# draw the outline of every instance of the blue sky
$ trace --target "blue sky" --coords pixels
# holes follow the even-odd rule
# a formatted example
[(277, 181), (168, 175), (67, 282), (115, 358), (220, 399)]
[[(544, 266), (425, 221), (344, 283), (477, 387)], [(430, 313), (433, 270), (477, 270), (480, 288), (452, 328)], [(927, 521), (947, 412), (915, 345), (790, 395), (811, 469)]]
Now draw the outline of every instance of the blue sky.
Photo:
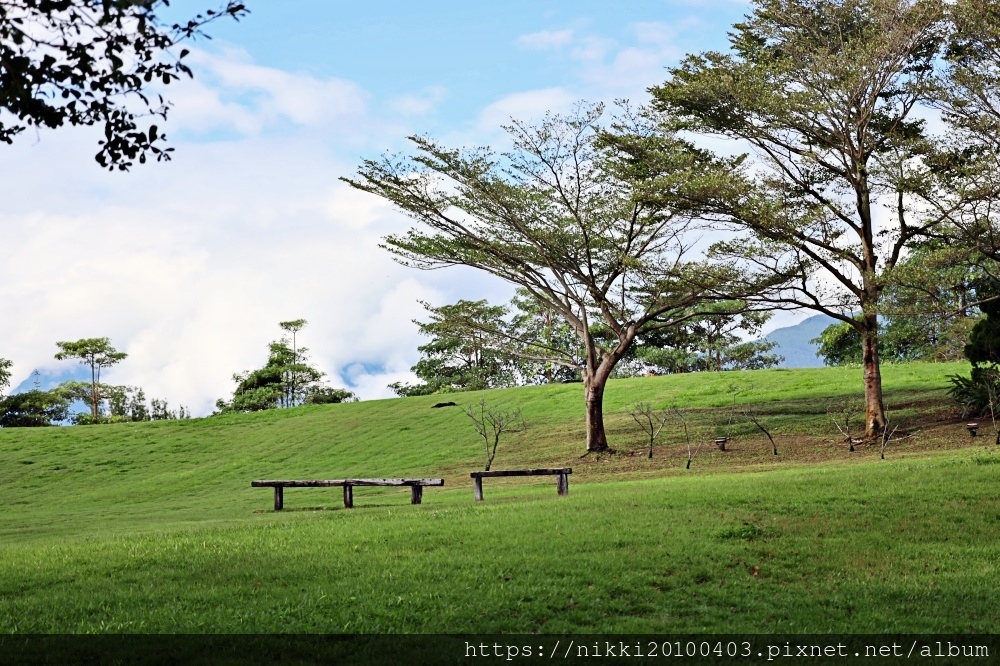
[[(147, 393), (203, 414), (232, 389), (231, 374), (262, 364), (268, 343), (281, 334), (276, 322), (302, 317), (311, 322), (299, 337), (334, 384), (351, 386), (364, 398), (388, 397), (387, 383), (409, 379), (421, 340), (411, 320), (423, 316), (417, 299), (441, 305), (462, 298), (507, 300), (513, 289), (491, 277), (458, 269), (425, 273), (399, 267), (377, 245), (383, 236), (407, 229), (409, 221), (382, 202), (348, 188), (337, 179), (352, 172), (363, 158), (405, 148), (406, 135), (426, 132), (454, 145), (495, 145), (504, 141), (500, 126), (512, 117), (527, 120), (568, 108), (577, 100), (645, 99), (646, 88), (659, 82), (685, 52), (726, 48), (726, 30), (748, 10), (746, 4), (729, 0), (599, 2), (588, 0), (485, 3), (448, 1), (406, 2), (248, 1), (252, 13), (239, 23), (224, 21), (209, 27), (214, 39), (195, 43), (189, 60), (196, 78), (165, 89), (174, 106), (163, 128), (177, 152), (171, 163), (143, 165), (126, 174), (102, 172), (92, 159), (99, 133), (91, 129), (30, 133), (3, 151), (5, 261), (0, 266), (0, 293), (7, 321), (0, 331), (0, 356), (14, 360), (14, 386), (28, 378), (34, 367), (53, 374), (65, 371), (67, 362), (54, 361), (55, 341), (107, 335), (129, 358), (108, 373), (107, 381), (143, 386)], [(184, 17), (211, 5), (194, 0), (173, 2), (169, 16)]]
[[(345, 78), (359, 82), (379, 101), (426, 88), (443, 87), (446, 99), (433, 118), (440, 123), (460, 123), (473, 118), (478, 110), (503, 96), (520, 91), (558, 87), (589, 89), (587, 69), (607, 66), (626, 49), (653, 50), (662, 44), (677, 53), (725, 47), (725, 31), (746, 12), (746, 3), (729, 0), (700, 1), (632, 0), (616, 3), (590, 0), (475, 2), (462, 1), (376, 2), (271, 2), (253, 7), (252, 14), (239, 24), (213, 26), (217, 39), (243, 46), (259, 63), (289, 71)], [(673, 63), (664, 60), (656, 64), (661, 68)], [(659, 81), (649, 80), (642, 87)]]

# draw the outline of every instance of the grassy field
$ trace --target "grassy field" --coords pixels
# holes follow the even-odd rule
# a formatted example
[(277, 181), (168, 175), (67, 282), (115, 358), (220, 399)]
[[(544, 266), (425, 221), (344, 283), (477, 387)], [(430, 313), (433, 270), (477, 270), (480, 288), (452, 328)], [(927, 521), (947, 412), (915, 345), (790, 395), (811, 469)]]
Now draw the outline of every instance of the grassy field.
[[(891, 414), (910, 437), (889, 446), (884, 462), (872, 448), (849, 454), (825, 412), (830, 401), (858, 395), (860, 370), (853, 368), (706, 374), (614, 381), (609, 387), (605, 409), (615, 454), (583, 457), (582, 387), (562, 385), (348, 404), (186, 421), (49, 429), (0, 429), (0, 632), (469, 632), (998, 632), (1000, 457), (987, 437), (971, 441), (943, 394), (944, 376), (965, 366), (915, 364), (884, 369)], [(431, 409), (437, 400), (479, 401), (521, 406), (530, 428), (502, 444), (494, 467), (573, 466), (569, 497), (556, 497), (554, 479), (486, 480), (484, 503), (473, 503), (468, 471), (483, 467), (483, 454), (466, 416), (457, 408)], [(355, 488), (355, 510), (343, 510), (338, 489), (289, 489), (285, 495), (286, 512), (274, 513), (270, 489), (249, 488), (254, 478), (338, 478), (360, 476), (444, 476), (446, 487), (426, 489), (422, 506), (410, 506), (408, 490)], [(650, 461), (628, 409), (639, 401), (687, 406), (699, 442), (727, 433), (735, 437), (727, 452), (704, 445), (688, 471), (679, 431), (664, 432)], [(779, 457), (760, 437), (728, 421), (734, 383), (778, 433)]]

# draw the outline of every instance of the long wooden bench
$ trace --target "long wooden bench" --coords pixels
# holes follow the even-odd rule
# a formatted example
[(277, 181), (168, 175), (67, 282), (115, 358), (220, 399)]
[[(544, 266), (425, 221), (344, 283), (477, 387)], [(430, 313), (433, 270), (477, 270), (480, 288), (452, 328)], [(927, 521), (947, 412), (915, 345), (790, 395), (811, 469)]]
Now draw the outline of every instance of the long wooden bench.
[(524, 476), (557, 475), (557, 491), (559, 495), (569, 495), (568, 475), (572, 473), (572, 468), (541, 468), (542, 469), (506, 470), (478, 471), (470, 474), (473, 481), (475, 501), (483, 501), (482, 479), (488, 477), (509, 477)]
[(274, 487), (274, 505), (275, 511), (283, 510), (283, 489), (291, 487), (330, 487), (343, 486), (345, 508), (353, 508), (353, 486), (409, 486), (411, 490), (411, 504), (421, 504), (424, 486), (444, 486), (444, 480), (440, 478), (409, 479), (403, 478), (355, 478), (351, 479), (327, 480), (255, 480), (251, 482), (251, 487)]

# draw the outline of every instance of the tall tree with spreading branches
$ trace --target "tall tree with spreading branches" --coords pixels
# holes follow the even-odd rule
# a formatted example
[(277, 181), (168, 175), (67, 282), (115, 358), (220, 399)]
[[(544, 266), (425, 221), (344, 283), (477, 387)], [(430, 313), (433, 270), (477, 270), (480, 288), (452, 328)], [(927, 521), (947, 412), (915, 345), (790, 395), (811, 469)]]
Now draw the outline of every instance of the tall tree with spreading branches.
[(738, 233), (736, 239), (716, 245), (716, 253), (766, 274), (791, 278), (786, 289), (766, 295), (775, 306), (813, 309), (855, 327), (862, 340), (866, 437), (875, 439), (886, 425), (878, 348), (879, 318), (883, 292), (893, 279), (893, 271), (911, 244), (945, 226), (950, 210), (929, 210), (913, 202), (928, 186), (928, 165), (921, 157), (931, 152), (922, 117), (935, 93), (935, 66), (947, 33), (944, 6), (939, 0), (756, 0), (752, 13), (732, 29), (729, 53), (709, 52), (689, 57), (671, 71), (669, 81), (652, 89), (656, 107), (674, 119), (670, 127), (736, 140), (737, 145), (751, 148), (753, 155), (733, 177), (730, 188), (713, 192), (714, 200), (702, 202), (726, 228)]
[(100, 405), (102, 399), (100, 393), (100, 373), (102, 369), (115, 365), (127, 357), (127, 353), (119, 352), (111, 346), (109, 337), (82, 339), (75, 341), (63, 341), (55, 343), (60, 350), (55, 356), (56, 360), (76, 359), (83, 365), (91, 367), (92, 379), (89, 394), (92, 416), (96, 423), (100, 417)]
[[(426, 137), (410, 137), (417, 151), (412, 157), (388, 156), (362, 163), (355, 178), (345, 179), (350, 185), (388, 200), (419, 223), (406, 234), (386, 237), (384, 246), (404, 265), (425, 269), (462, 265), (482, 270), (524, 289), (544, 307), (562, 317), (579, 337), (585, 357), (582, 372), (585, 396), (587, 452), (600, 452), (609, 448), (603, 421), (603, 400), (607, 379), (641, 333), (673, 325), (690, 318), (730, 272), (689, 259), (691, 214), (677, 205), (693, 198), (690, 189), (716, 186), (726, 178), (711, 159), (677, 137), (659, 135), (638, 115), (627, 111), (607, 130), (598, 124), (604, 110), (601, 105), (580, 105), (569, 116), (549, 115), (536, 125), (515, 121), (507, 128), (514, 147), (499, 155), (488, 149), (450, 149)], [(580, 366), (575, 354), (534, 339), (529, 345), (536, 355), (574, 369)]]
[(278, 323), (281, 329), (292, 334), (292, 359), (290, 372), (288, 374), (288, 381), (290, 396), (289, 404), (294, 405), (298, 404), (296, 393), (296, 374), (299, 364), (299, 354), (297, 346), (297, 332), (303, 329), (308, 322), (304, 319), (298, 319)]

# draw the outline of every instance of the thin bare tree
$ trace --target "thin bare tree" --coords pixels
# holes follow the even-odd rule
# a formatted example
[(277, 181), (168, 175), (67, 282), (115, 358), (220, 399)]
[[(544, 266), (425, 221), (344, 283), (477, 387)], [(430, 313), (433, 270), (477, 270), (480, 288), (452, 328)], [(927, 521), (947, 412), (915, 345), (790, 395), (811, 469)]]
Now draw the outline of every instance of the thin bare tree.
[(669, 408), (669, 413), (673, 419), (681, 426), (684, 436), (688, 455), (686, 465), (686, 469), (690, 469), (693, 458), (698, 454), (704, 442), (700, 440), (696, 447), (692, 443), (689, 430), (687, 416), (687, 409), (674, 404)]
[(828, 412), (834, 424), (844, 437), (849, 446), (849, 452), (855, 452), (855, 443), (861, 441), (853, 435), (851, 430), (852, 424), (859, 415), (865, 412), (865, 407), (863, 402), (853, 398), (845, 398), (838, 401), (831, 401), (828, 407)]
[(881, 434), (879, 443), (880, 445), (880, 457), (883, 461), (885, 458), (885, 452), (894, 435), (899, 427), (899, 423), (893, 423), (891, 419), (891, 415), (888, 403), (885, 407), (886, 423), (886, 427)]
[(485, 471), (489, 471), (496, 454), (501, 437), (505, 433), (521, 432), (527, 428), (520, 408), (503, 408), (499, 406), (490, 406), (485, 399), (481, 399), (477, 407), (466, 406), (464, 410), (467, 416), (473, 421), (476, 431), (484, 441), (486, 458)]
[(652, 409), (650, 404), (646, 402), (637, 402), (630, 413), (632, 417), (643, 429), (649, 440), (648, 457), (650, 460), (653, 456), (653, 448), (655, 440), (664, 426), (670, 419), (670, 414), (664, 411)]
[(771, 444), (773, 455), (778, 456), (779, 452), (774, 439), (769, 429), (762, 420), (755, 404), (748, 403), (743, 406), (743, 414), (747, 419), (752, 424), (765, 434)]

